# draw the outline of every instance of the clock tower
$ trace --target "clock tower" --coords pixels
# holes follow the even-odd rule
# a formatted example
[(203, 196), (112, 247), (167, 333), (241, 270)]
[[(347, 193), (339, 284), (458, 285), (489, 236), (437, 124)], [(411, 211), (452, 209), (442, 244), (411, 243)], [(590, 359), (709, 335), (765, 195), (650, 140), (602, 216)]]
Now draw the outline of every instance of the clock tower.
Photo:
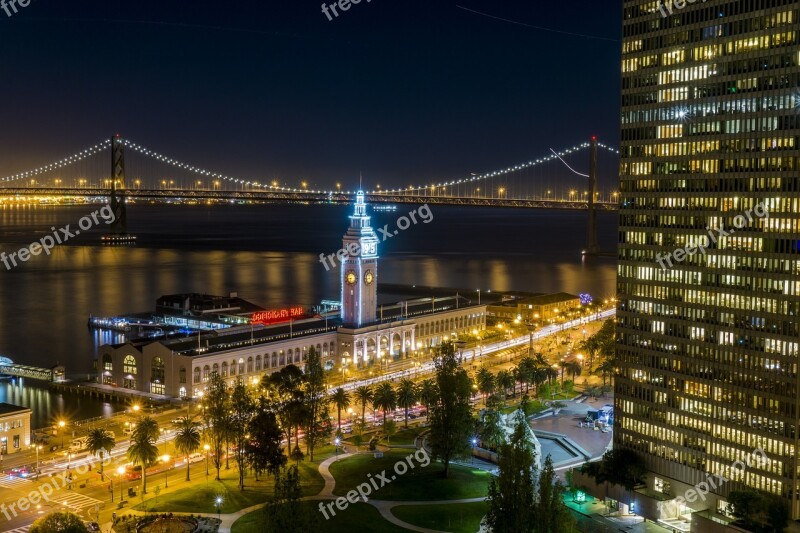
[(377, 304), (377, 255), (378, 239), (370, 223), (370, 217), (366, 212), (367, 205), (363, 191), (358, 191), (353, 214), (349, 217), (350, 225), (343, 239), (343, 255), (341, 261), (341, 317), (345, 327), (357, 328), (375, 321)]

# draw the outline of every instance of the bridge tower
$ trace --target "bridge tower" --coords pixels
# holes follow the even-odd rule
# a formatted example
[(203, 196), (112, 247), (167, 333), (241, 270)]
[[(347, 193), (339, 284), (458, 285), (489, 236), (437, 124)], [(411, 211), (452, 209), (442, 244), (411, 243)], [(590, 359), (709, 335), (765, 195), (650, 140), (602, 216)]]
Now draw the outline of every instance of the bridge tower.
[(101, 238), (105, 243), (116, 244), (126, 244), (133, 243), (137, 237), (128, 233), (127, 228), (127, 207), (125, 195), (126, 184), (125, 177), (124, 141), (118, 134), (111, 138), (111, 192), (109, 205), (114, 215), (114, 221), (111, 225), (111, 233), (105, 235)]
[(586, 248), (583, 253), (585, 255), (597, 255), (599, 251), (597, 237), (597, 214), (595, 204), (595, 200), (597, 192), (597, 176), (598, 144), (597, 137), (593, 136), (590, 142), (590, 160), (589, 183), (588, 213), (587, 234), (587, 243)]

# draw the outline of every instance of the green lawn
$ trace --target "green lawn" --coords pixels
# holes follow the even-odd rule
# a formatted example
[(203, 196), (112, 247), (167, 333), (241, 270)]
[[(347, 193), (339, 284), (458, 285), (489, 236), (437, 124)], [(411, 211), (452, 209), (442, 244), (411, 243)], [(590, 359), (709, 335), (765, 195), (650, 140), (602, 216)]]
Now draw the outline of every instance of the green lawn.
[(398, 518), (410, 524), (430, 529), (455, 533), (474, 533), (479, 530), (481, 521), (488, 509), (488, 502), (478, 502), (476, 503), (467, 503), (415, 506), (398, 506), (393, 508), (391, 512)]
[[(220, 481), (211, 480), (207, 483), (199, 478), (189, 486), (155, 497), (154, 486), (148, 490), (148, 499), (132, 508), (145, 511), (171, 512), (216, 513), (215, 500), (220, 495), (223, 499), (221, 513), (231, 513), (250, 506), (268, 501), (274, 495), (274, 478), (270, 476), (262, 477), (257, 484), (251, 475), (245, 478), (245, 491), (239, 491), (237, 473), (233, 470), (221, 473), (224, 478)], [(315, 452), (315, 464), (304, 461), (299, 464), (300, 480), (303, 496), (317, 495), (324, 486), (324, 481), (318, 470), (318, 458)]]
[(370, 497), (376, 499), (403, 501), (430, 501), (482, 497), (487, 495), (489, 474), (484, 471), (451, 464), (448, 479), (443, 479), (442, 474), (443, 468), (441, 464), (431, 462), (427, 467), (422, 468), (419, 461), (412, 457), (411, 461), (415, 465), (414, 469), (409, 468), (405, 475), (397, 475), (393, 468), (397, 462), (402, 461), (408, 466), (405, 458), (410, 452), (393, 451), (385, 453), (383, 458), (376, 459), (372, 454), (363, 454), (335, 462), (331, 466), (331, 472), (336, 480), (335, 496), (344, 496), (358, 485), (369, 481), (367, 474), (371, 474), (378, 484), (382, 483), (376, 475), (383, 474), (390, 482), (373, 493)]
[(398, 426), (398, 432), (390, 437), (389, 442), (390, 445), (414, 445), (417, 436), (428, 428), (421, 427), (411, 427), (407, 430), (402, 428), (401, 422)]
[[(314, 531), (323, 531), (327, 533), (408, 533), (406, 529), (400, 528), (384, 520), (375, 508), (368, 504), (360, 503), (349, 505), (343, 512), (333, 507), (337, 514), (333, 516), (328, 513), (330, 519), (326, 521), (319, 509), (319, 500), (300, 503), (303, 512), (315, 519), (315, 527), (310, 528)], [(231, 533), (262, 533), (264, 529), (264, 511), (259, 510), (243, 516), (234, 523), (231, 529)]]

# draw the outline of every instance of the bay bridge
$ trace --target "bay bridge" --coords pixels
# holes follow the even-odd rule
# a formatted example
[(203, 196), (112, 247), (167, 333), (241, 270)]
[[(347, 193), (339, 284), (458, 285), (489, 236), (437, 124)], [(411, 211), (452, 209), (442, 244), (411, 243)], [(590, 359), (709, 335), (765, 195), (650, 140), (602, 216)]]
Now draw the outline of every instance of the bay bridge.
[[(44, 166), (0, 178), (0, 204), (19, 202), (59, 203), (77, 199), (85, 201), (108, 198), (116, 217), (112, 231), (121, 236), (127, 232), (126, 200), (197, 202), (227, 201), (253, 203), (348, 203), (354, 201), (356, 191), (343, 188), (340, 183), (331, 189), (316, 188), (306, 180), (290, 183), (276, 179), (247, 179), (209, 170), (165, 155), (118, 135)], [(563, 150), (544, 149), (538, 158), (493, 171), (423, 184), (414, 183), (398, 188), (382, 188), (378, 184), (365, 191), (368, 202), (375, 204), (429, 204), (471, 207), (502, 207), (536, 209), (583, 210), (587, 212), (587, 254), (597, 253), (596, 212), (617, 210), (619, 197), (616, 187), (618, 182), (619, 152), (592, 137), (589, 141)]]

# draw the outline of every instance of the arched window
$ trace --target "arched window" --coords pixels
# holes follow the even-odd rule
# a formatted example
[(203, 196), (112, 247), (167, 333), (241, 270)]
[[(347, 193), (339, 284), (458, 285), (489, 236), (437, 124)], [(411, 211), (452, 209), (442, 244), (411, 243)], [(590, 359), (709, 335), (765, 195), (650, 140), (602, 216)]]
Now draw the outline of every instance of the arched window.
[(236, 373), (236, 361), (234, 360), (230, 362), (229, 371), (230, 376), (234, 376)]
[(253, 371), (253, 358), (251, 355), (247, 360), (247, 371), (248, 373), (252, 373)]
[(205, 365), (203, 369), (203, 380), (204, 382), (208, 381), (210, 372), (210, 367), (207, 365)]
[(228, 367), (227, 362), (223, 362), (221, 366), (221, 376), (223, 377), (227, 377), (228, 371)]
[(111, 356), (111, 355), (107, 353), (103, 355), (103, 367), (104, 371), (108, 372), (112, 372), (113, 370), (113, 360)]
[(261, 371), (262, 369), (262, 361), (261, 356), (262, 355), (258, 354), (255, 359), (255, 370), (257, 371)]
[(273, 352), (271, 358), (271, 368), (274, 368), (278, 366), (277, 352)]
[[(186, 371), (185, 367), (181, 367), (179, 371), (179, 382), (182, 384), (186, 383)], [(185, 395), (185, 387), (184, 389), (184, 397)]]
[(243, 358), (240, 358), (239, 361), (239, 366), (238, 373), (241, 374), (245, 373), (245, 362)]
[(193, 371), (193, 382), (195, 383), (199, 383), (200, 381), (201, 372), (199, 367), (195, 367)]
[(212, 374), (214, 374), (218, 375), (219, 373), (219, 365), (216, 363), (214, 363), (212, 367)]
[(280, 366), (286, 365), (285, 364), (285, 355), (283, 351), (281, 349), (279, 362)]
[(165, 378), (165, 365), (163, 359), (159, 357), (155, 357), (152, 359), (151, 378), (151, 382), (155, 383), (156, 382), (164, 384)]
[(134, 375), (137, 374), (137, 366), (136, 359), (132, 355), (128, 355), (124, 357), (123, 366), (123, 372), (126, 374), (130, 374)]

